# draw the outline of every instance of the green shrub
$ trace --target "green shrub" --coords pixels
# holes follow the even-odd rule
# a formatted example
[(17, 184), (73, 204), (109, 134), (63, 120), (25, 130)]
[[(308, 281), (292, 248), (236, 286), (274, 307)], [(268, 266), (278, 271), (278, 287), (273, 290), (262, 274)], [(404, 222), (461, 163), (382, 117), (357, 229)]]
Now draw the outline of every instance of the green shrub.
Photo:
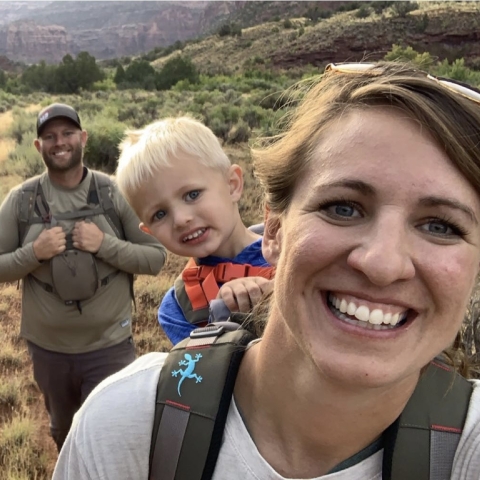
[(156, 73), (155, 78), (155, 85), (158, 90), (168, 90), (177, 83), (182, 80), (186, 80), (191, 84), (196, 84), (199, 80), (199, 75), (197, 69), (189, 57), (178, 55), (168, 60), (164, 65), (161, 71)]
[(25, 179), (39, 174), (43, 172), (45, 168), (42, 157), (37, 151), (33, 144), (36, 134), (32, 131), (23, 134), (22, 143), (18, 143), (13, 151), (9, 153), (8, 158), (0, 164), (0, 175), (17, 175)]
[(286, 29), (290, 29), (293, 28), (293, 24), (290, 19), (285, 19), (283, 23), (283, 27)]
[(7, 135), (15, 140), (17, 144), (21, 144), (24, 140), (24, 136), (28, 133), (34, 134), (35, 130), (35, 117), (31, 114), (29, 114), (17, 107), (13, 111), (13, 121), (11, 125), (7, 131)]
[(87, 166), (111, 173), (115, 171), (119, 154), (118, 146), (122, 138), (127, 127), (125, 124), (102, 115), (97, 115), (94, 119), (90, 119), (86, 122), (84, 127), (89, 133), (89, 137), (85, 151), (85, 162)]
[(239, 123), (231, 127), (227, 135), (226, 141), (229, 144), (243, 143), (248, 141), (251, 135), (251, 131), (248, 125), (245, 122), (241, 121)]
[(413, 63), (421, 68), (427, 68), (433, 64), (433, 60), (431, 56), (428, 52), (419, 53), (410, 46), (404, 47), (394, 44), (390, 52), (385, 55), (384, 59), (388, 61), (408, 61)]
[(355, 17), (358, 18), (366, 18), (370, 16), (371, 12), (370, 8), (366, 5), (364, 4), (360, 6), (360, 7), (355, 13)]
[(238, 24), (234, 23), (227, 23), (220, 26), (220, 27), (217, 33), (220, 37), (227, 36), (241, 36), (242, 34), (242, 30), (240, 26)]
[(480, 72), (472, 70), (466, 66), (463, 58), (456, 59), (456, 60), (450, 64), (447, 59), (443, 60), (444, 61), (438, 63), (432, 70), (435, 75), (449, 78), (477, 86), (480, 85)]
[(406, 17), (408, 13), (419, 8), (419, 6), (417, 2), (413, 1), (396, 1), (392, 4), (391, 8), (394, 14), (398, 15), (400, 17)]

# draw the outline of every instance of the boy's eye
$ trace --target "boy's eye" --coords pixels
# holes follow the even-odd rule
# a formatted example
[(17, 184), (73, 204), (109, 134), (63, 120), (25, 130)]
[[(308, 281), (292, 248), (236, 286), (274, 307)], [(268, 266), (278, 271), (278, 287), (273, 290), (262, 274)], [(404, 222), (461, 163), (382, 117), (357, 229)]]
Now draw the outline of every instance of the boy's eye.
[(159, 220), (163, 219), (166, 213), (162, 210), (158, 211), (154, 214), (154, 219)]
[(200, 194), (200, 190), (192, 190), (186, 194), (186, 199), (187, 201), (191, 201), (197, 199)]

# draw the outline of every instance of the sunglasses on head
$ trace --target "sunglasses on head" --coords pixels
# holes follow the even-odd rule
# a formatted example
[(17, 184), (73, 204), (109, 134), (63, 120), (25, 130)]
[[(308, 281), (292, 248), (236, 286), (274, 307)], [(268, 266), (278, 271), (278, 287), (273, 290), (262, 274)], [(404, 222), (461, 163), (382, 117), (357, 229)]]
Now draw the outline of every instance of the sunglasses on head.
[[(345, 74), (361, 74), (365, 73), (372, 76), (382, 75), (384, 71), (381, 66), (373, 63), (330, 63), (325, 67), (325, 72), (333, 72)], [(480, 104), (480, 91), (464, 83), (442, 77), (437, 77), (426, 72), (424, 72), (427, 78), (434, 81), (453, 92)]]

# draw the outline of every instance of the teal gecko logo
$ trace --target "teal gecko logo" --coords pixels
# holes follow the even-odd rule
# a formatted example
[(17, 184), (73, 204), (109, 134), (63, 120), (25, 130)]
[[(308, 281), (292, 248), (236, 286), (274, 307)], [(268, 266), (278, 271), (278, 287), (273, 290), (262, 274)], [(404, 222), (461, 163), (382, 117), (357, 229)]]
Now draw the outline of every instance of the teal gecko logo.
[(179, 396), (181, 396), (180, 389), (183, 382), (186, 378), (191, 379), (196, 379), (196, 383), (200, 383), (202, 381), (202, 377), (194, 373), (195, 367), (197, 362), (202, 358), (202, 354), (197, 353), (194, 360), (191, 355), (185, 352), (184, 357), (185, 359), (178, 362), (179, 366), (186, 366), (186, 368), (172, 371), (172, 376), (176, 378), (179, 374), (181, 377), (179, 381), (177, 389)]

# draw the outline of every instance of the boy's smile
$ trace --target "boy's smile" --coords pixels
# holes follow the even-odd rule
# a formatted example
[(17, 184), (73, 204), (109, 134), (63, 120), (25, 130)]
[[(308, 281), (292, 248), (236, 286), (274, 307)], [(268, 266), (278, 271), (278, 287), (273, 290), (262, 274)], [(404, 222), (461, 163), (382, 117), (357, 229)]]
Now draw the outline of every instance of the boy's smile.
[(243, 187), (241, 168), (233, 164), (227, 172), (203, 165), (198, 158), (184, 154), (172, 159), (172, 167), (162, 167), (161, 172), (155, 173), (150, 180), (146, 181), (138, 193), (135, 207), (142, 221), (140, 228), (156, 237), (170, 252), (183, 256), (201, 258), (211, 255), (232, 258), (252, 242), (251, 238), (245, 238), (244, 228), (239, 215), (237, 203), (240, 198)]

